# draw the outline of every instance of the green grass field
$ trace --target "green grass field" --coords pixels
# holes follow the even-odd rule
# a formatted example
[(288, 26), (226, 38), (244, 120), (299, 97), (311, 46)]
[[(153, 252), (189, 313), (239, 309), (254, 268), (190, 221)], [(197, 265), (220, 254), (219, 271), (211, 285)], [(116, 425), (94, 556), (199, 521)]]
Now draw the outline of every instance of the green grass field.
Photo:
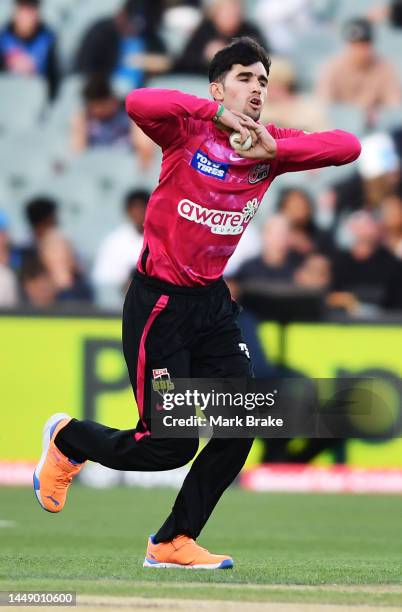
[[(268, 601), (337, 603), (341, 604), (402, 605), (402, 499), (390, 496), (259, 494), (232, 488), (223, 498), (199, 541), (213, 552), (232, 554), (236, 564), (232, 571), (208, 572), (142, 569), (147, 534), (154, 532), (166, 515), (175, 497), (173, 490), (124, 488), (105, 490), (92, 490), (77, 485), (72, 488), (66, 508), (61, 515), (52, 515), (42, 511), (30, 489), (0, 488), (0, 590), (33, 589), (69, 589), (81, 594), (130, 595), (134, 596)], [(302, 589), (296, 585), (321, 585), (316, 589)], [(371, 585), (366, 588), (351, 585)]]

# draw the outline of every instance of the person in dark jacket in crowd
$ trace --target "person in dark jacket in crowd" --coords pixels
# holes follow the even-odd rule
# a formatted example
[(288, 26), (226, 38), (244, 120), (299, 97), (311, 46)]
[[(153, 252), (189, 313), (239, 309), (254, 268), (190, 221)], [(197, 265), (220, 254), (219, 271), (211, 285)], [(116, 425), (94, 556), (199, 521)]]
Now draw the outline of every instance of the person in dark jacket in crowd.
[(290, 224), (291, 234), (291, 248), (302, 257), (309, 255), (315, 252), (325, 253), (327, 255), (332, 255), (335, 250), (334, 240), (331, 232), (319, 229), (314, 220), (314, 202), (311, 195), (306, 191), (298, 187), (289, 187), (284, 189), (280, 192), (277, 206), (278, 212), (284, 215)]
[[(75, 70), (85, 75), (101, 74), (112, 78), (114, 89), (123, 96), (133, 89), (142, 86), (147, 75), (165, 72), (170, 68), (170, 61), (165, 52), (165, 46), (155, 31), (155, 19), (149, 16), (150, 4), (139, 0), (126, 0), (120, 11), (114, 16), (101, 19), (91, 26), (84, 36), (79, 48), (75, 62)], [(153, 10), (157, 9), (157, 3), (152, 2)]]
[(209, 64), (214, 55), (234, 38), (246, 36), (250, 37), (267, 48), (267, 44), (257, 27), (246, 21), (244, 17), (242, 0), (210, 0), (209, 9), (206, 16), (190, 38), (175, 66), (175, 71), (198, 74), (207, 74)]
[(23, 76), (39, 75), (47, 80), (50, 99), (56, 96), (59, 79), (59, 72), (56, 48), (56, 37), (52, 31), (40, 18), (40, 0), (15, 0), (15, 7), (11, 21), (0, 33), (0, 70), (10, 73)]
[(352, 294), (360, 304), (367, 304), (386, 309), (397, 310), (402, 310), (402, 263), (381, 244), (381, 226), (367, 211), (358, 211), (349, 218), (347, 226), (351, 239), (349, 251), (341, 251), (334, 259), (333, 291)]
[[(291, 227), (289, 222), (283, 214), (277, 214), (268, 218), (264, 225), (262, 237), (262, 251), (260, 256), (245, 261), (236, 273), (234, 279), (239, 283), (246, 280), (262, 280), (268, 283), (291, 283), (296, 269), (304, 258), (293, 250), (291, 244)], [(233, 287), (234, 294), (237, 290)]]
[[(25, 251), (22, 262), (21, 269), (25, 268), (26, 262), (36, 258), (45, 269), (55, 288), (58, 301), (77, 301), (90, 302), (92, 298), (92, 291), (87, 280), (82, 272), (80, 262), (70, 243), (61, 232), (58, 221), (58, 204), (50, 198), (41, 196), (33, 198), (26, 206), (26, 217), (32, 233), (32, 243)], [(41, 278), (43, 274), (38, 274)]]

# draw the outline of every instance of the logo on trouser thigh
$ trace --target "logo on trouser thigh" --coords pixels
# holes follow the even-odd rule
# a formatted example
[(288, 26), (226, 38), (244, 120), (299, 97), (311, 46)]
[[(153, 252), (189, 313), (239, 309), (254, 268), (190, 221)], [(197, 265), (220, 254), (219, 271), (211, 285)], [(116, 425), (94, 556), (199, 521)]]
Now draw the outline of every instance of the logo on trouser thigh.
[(152, 382), (152, 386), (153, 390), (159, 394), (163, 398), (164, 394), (173, 390), (174, 388), (174, 383), (170, 380), (170, 375), (167, 368), (162, 368), (158, 369), (153, 369), (152, 372), (153, 379)]
[(250, 359), (250, 354), (246, 343), (239, 343), (239, 347), (242, 352), (244, 352), (248, 359)]

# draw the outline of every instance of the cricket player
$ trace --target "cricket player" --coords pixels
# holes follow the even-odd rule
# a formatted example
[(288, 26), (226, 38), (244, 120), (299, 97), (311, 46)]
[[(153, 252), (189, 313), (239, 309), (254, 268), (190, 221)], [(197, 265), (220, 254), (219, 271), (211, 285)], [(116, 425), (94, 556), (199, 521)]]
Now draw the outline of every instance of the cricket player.
[[(53, 415), (45, 425), (42, 456), (34, 474), (34, 489), (39, 503), (48, 512), (60, 512), (64, 506), (69, 485), (88, 459), (117, 470), (160, 471), (186, 465), (198, 451), (198, 439), (156, 439), (152, 435), (150, 394), (152, 381), (163, 374), (172, 378), (244, 378), (252, 376), (250, 358), (236, 320), (239, 310), (222, 278), (226, 264), (274, 178), (283, 173), (350, 163), (359, 156), (361, 148), (356, 136), (341, 130), (311, 133), (258, 123), (267, 95), (270, 60), (264, 49), (250, 38), (239, 38), (216, 54), (211, 63), (209, 73), (211, 99), (203, 99), (177, 91), (143, 88), (134, 91), (127, 96), (127, 113), (163, 150), (163, 159), (159, 183), (149, 201), (145, 221), (144, 242), (135, 277), (127, 293), (123, 314), (123, 349), (139, 413), (136, 429), (118, 430), (87, 420), (80, 421), (63, 414)], [(218, 439), (213, 437), (194, 460), (168, 518), (156, 533), (149, 538), (144, 565), (151, 568), (221, 569), (234, 566), (231, 556), (212, 554), (197, 544), (197, 538), (223, 493), (239, 473), (250, 451), (253, 439)], [(228, 140), (233, 131), (240, 133), (240, 144), (252, 136), (252, 147), (243, 151), (234, 150)]]

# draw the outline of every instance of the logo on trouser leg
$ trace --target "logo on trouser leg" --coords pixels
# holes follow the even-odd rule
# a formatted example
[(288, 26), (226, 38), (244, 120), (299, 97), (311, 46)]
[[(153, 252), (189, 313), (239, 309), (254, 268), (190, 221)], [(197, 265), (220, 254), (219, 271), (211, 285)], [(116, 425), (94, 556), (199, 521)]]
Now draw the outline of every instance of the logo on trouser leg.
[[(171, 392), (174, 388), (174, 383), (171, 381), (169, 372), (168, 372), (167, 368), (162, 368), (158, 369), (153, 369), (152, 372), (153, 379), (152, 384), (153, 391), (157, 392), (163, 399), (165, 393)], [(157, 410), (162, 410), (164, 406), (158, 403), (156, 406)]]
[(241, 351), (245, 353), (248, 359), (250, 359), (250, 354), (246, 343), (239, 343), (239, 347)]

